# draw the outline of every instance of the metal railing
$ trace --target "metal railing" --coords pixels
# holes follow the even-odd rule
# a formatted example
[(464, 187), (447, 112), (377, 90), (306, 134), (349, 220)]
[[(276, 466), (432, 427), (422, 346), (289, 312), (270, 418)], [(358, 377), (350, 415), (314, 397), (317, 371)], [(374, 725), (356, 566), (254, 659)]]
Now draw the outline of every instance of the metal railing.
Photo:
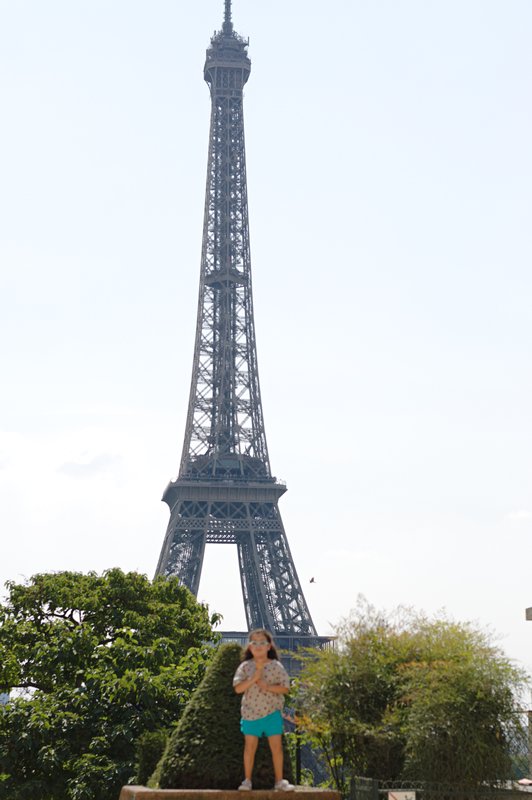
[[(283, 654), (296, 651), (301, 648), (309, 647), (313, 647), (321, 650), (326, 649), (334, 649), (335, 645), (336, 637), (326, 637), (310, 635), (295, 634), (291, 635), (274, 635), (275, 646), (284, 653)], [(221, 631), (222, 643), (235, 642), (245, 648), (249, 642), (249, 632)]]
[(505, 785), (498, 786), (490, 785), (474, 787), (451, 784), (416, 781), (378, 781), (373, 779), (361, 777), (354, 777), (350, 781), (346, 800), (517, 800), (526, 800), (526, 793), (509, 782)]

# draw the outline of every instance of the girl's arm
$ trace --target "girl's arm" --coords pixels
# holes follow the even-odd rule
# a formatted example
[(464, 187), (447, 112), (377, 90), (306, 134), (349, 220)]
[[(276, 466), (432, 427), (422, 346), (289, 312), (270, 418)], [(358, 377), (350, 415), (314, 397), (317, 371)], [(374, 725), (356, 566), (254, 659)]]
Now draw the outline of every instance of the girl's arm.
[(267, 691), (277, 694), (286, 694), (290, 691), (289, 687), (279, 684), (274, 684), (272, 685), (267, 683), (263, 680), (259, 680), (258, 685), (261, 689)]
[(283, 665), (276, 661), (272, 663), (272, 668), (274, 671), (272, 677), (274, 681), (276, 677), (279, 683), (270, 684), (263, 680), (262, 675), (259, 676), (258, 685), (262, 690), (271, 692), (275, 694), (287, 694), (290, 690), (290, 679)]
[(234, 685), (234, 691), (238, 694), (244, 693), (253, 683), (257, 682), (255, 674), (252, 678), (242, 681)]

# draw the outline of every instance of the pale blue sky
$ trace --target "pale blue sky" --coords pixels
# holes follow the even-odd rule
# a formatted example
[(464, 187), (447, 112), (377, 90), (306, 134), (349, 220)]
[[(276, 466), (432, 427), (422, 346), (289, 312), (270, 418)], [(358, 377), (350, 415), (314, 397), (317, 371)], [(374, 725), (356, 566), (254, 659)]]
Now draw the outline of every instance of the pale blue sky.
[[(524, 608), (532, 603), (529, 569), (532, 552), (531, 305), (532, 215), (532, 4), (527, 0), (328, 0), (233, 1), (236, 31), (249, 38), (253, 71), (244, 96), (258, 356), (272, 470), (289, 484), (280, 505), (294, 558), (316, 624), (322, 634), (354, 605), (358, 591), (379, 607), (407, 604), (493, 627), (507, 653), (532, 669), (532, 624), (524, 622)], [(153, 574), (169, 517), (159, 497), (180, 463), (193, 348), (210, 105), (201, 70), (209, 37), (222, 21), (223, 0), (184, 3), (179, 0), (0, 0), (0, 335), (2, 383), (0, 406), (0, 516), (3, 535), (0, 582), (54, 569), (99, 570), (115, 565)], [(226, 629), (244, 625), (234, 548), (209, 547), (199, 596), (224, 615)]]

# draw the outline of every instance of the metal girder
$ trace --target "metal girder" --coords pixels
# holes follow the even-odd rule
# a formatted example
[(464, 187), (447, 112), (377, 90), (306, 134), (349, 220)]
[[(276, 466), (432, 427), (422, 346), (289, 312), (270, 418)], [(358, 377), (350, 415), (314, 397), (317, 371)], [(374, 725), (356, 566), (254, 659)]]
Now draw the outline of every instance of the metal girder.
[(192, 376), (183, 449), (178, 479), (168, 485), (163, 498), (170, 506), (171, 516), (156, 574), (176, 575), (197, 595), (206, 543), (237, 544), (244, 605), (249, 628), (268, 627), (273, 633), (306, 637), (317, 635), (299, 583), (278, 508), (278, 500), (286, 488), (271, 476), (260, 393), (253, 312), (243, 108), (243, 88), (251, 72), (246, 41), (234, 33), (230, 12), (230, 0), (225, 0), (224, 28), (212, 37), (203, 72), (211, 94), (211, 117), (197, 321)]

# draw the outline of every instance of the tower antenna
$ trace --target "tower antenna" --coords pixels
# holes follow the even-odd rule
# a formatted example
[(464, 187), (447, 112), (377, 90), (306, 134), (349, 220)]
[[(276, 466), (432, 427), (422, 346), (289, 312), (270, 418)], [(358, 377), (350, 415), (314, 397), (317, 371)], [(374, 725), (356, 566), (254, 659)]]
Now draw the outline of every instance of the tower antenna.
[(233, 29), (231, 14), (231, 0), (225, 0), (225, 9), (224, 14), (223, 33), (232, 33)]

